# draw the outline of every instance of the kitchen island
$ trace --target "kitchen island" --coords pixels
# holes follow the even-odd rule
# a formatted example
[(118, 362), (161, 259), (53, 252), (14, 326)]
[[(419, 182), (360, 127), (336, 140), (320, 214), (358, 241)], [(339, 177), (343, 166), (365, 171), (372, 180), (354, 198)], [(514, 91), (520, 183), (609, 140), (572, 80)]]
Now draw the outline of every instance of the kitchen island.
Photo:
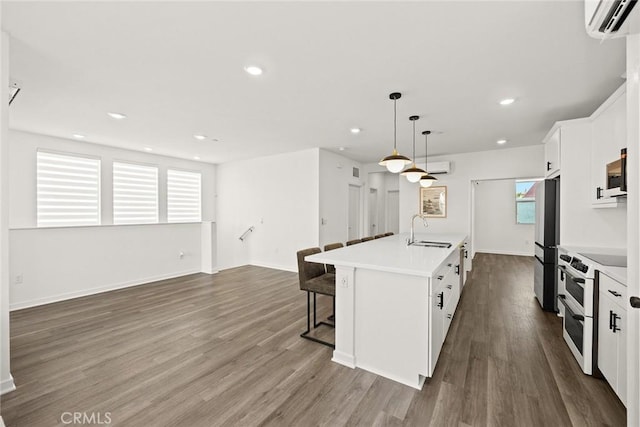
[(407, 245), (408, 234), (395, 235), (306, 257), (307, 261), (336, 265), (336, 279), (335, 348), (332, 361), (353, 368), (358, 367), (415, 388), (421, 389), (426, 377), (431, 377), (460, 296), (464, 271), (461, 261), (462, 245), (466, 238), (465, 234), (443, 233), (416, 234), (416, 242), (444, 242), (451, 245), (446, 248), (429, 246)]

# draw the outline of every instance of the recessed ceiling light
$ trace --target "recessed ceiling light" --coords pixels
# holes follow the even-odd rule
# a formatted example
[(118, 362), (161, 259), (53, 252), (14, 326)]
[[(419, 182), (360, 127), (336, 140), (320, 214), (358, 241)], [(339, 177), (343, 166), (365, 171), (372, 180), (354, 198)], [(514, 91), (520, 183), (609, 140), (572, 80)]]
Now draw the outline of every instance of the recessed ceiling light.
[(85, 137), (85, 135), (79, 134), (73, 134), (72, 136), (77, 139), (84, 139)]
[(346, 148), (344, 147), (339, 147), (339, 151), (345, 151)]
[(506, 98), (499, 101), (500, 106), (501, 105), (506, 106), (511, 104), (515, 102), (515, 99), (513, 98)]
[(107, 114), (112, 118), (118, 120), (126, 119), (128, 117), (124, 114), (115, 112), (108, 112)]
[(496, 140), (497, 144), (502, 145), (506, 143), (508, 141), (505, 139), (501, 139), (497, 141)]
[(357, 134), (361, 132), (361, 129), (359, 128), (351, 128), (350, 131), (352, 134)]
[(206, 135), (198, 134), (194, 134), (193, 137), (198, 140), (203, 140), (207, 139)]
[(254, 65), (249, 65), (251, 66), (247, 66), (244, 68), (246, 72), (250, 74), (250, 75), (257, 76), (261, 75), (263, 72), (262, 68), (259, 67)]
[(198, 156), (194, 156), (193, 159), (196, 160), (200, 160), (200, 157)]
[(144, 150), (150, 152), (154, 150), (150, 147), (144, 147)]

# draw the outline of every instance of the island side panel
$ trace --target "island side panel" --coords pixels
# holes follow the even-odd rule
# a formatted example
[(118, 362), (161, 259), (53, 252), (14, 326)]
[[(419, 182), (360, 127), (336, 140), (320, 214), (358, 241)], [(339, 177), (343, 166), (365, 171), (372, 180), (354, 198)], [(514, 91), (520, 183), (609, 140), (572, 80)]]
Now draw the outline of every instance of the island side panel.
[(336, 265), (335, 325), (335, 348), (333, 354), (332, 361), (352, 368), (356, 368), (355, 353), (355, 340), (354, 342), (355, 323), (354, 268)]
[(355, 360), (356, 366), (415, 388), (420, 389), (428, 373), (426, 370), (428, 358), (429, 279), (424, 277), (362, 269), (355, 269), (355, 335)]

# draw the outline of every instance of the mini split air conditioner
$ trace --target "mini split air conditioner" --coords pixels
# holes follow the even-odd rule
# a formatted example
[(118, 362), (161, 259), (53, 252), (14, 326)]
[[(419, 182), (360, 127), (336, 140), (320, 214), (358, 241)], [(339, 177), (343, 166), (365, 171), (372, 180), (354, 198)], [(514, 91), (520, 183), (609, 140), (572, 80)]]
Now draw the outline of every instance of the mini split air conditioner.
[(585, 0), (585, 24), (587, 32), (591, 37), (602, 39), (622, 37), (628, 34), (640, 32), (640, 26), (638, 23), (638, 11), (631, 13), (638, 0)]
[(427, 168), (428, 173), (433, 175), (440, 174), (446, 174), (450, 172), (450, 162), (434, 162), (432, 163), (427, 163)]

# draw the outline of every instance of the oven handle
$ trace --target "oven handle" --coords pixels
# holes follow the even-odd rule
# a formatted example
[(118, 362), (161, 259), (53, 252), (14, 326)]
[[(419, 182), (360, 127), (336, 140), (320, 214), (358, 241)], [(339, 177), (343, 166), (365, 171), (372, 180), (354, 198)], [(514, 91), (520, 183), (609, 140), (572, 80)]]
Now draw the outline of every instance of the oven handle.
[(566, 300), (566, 296), (562, 294), (558, 295), (560, 301), (565, 307), (569, 312), (569, 313), (573, 319), (580, 321), (584, 321), (584, 319), (585, 319), (583, 315), (577, 314), (573, 311), (565, 300)]

